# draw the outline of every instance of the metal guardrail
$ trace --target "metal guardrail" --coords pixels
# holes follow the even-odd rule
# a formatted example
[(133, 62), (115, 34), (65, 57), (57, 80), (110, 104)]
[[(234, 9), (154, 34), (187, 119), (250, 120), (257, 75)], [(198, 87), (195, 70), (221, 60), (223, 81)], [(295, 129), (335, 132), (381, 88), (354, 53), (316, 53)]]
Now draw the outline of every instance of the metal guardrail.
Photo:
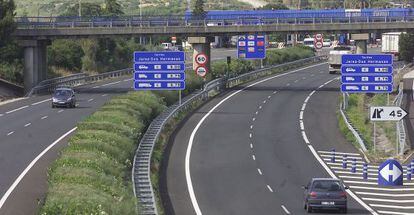
[[(401, 155), (404, 153), (407, 142), (406, 141), (407, 137), (404, 124), (404, 119), (399, 121), (396, 124), (397, 145), (398, 146), (396, 154), (397, 153)], [(403, 97), (403, 90), (400, 86), (398, 93), (393, 102), (394, 106), (396, 106), (400, 107), (402, 103)]]
[(350, 96), (346, 93), (344, 93), (343, 96), (344, 96), (344, 100), (343, 103), (340, 104), (340, 109), (339, 107), (340, 113), (346, 125), (351, 132), (354, 136), (361, 148), (363, 152), (367, 151), (366, 145), (364, 141), (356, 128), (354, 128), (347, 115), (345, 111), (348, 105), (348, 96)]
[(223, 78), (216, 79), (205, 84), (203, 89), (184, 97), (181, 106), (177, 103), (170, 106), (154, 119), (143, 136), (135, 153), (132, 172), (133, 190), (140, 203), (140, 213), (145, 214), (157, 215), (158, 211), (156, 205), (156, 201), (153, 188), (151, 182), (151, 157), (153, 150), (158, 138), (164, 127), (167, 124), (182, 112), (188, 110), (196, 104), (207, 101), (208, 99), (224, 89), (233, 87), (240, 84), (281, 71), (289, 69), (296, 68), (309, 64), (319, 62), (327, 59), (327, 56), (319, 56), (295, 61), (261, 69), (232, 78), (227, 80)]
[(56, 88), (64, 86), (73, 87), (86, 84), (92, 83), (98, 81), (122, 76), (126, 75), (130, 75), (134, 72), (132, 68), (128, 68), (126, 69), (118, 70), (99, 74), (95, 75), (87, 75), (83, 73), (78, 75), (71, 76), (60, 78), (46, 80), (35, 87), (25, 96), (30, 96), (34, 94), (53, 92)]
[(150, 27), (193, 26), (204, 26), (206, 27), (219, 25), (223, 27), (228, 26), (270, 25), (289, 24), (331, 24), (354, 23), (385, 23), (408, 22), (414, 22), (414, 15), (402, 15), (404, 14), (396, 16), (375, 16), (371, 17), (367, 16), (331, 17), (306, 17), (302, 18), (284, 17), (274, 17), (270, 18), (256, 17), (249, 17), (229, 18), (219, 19), (215, 18), (209, 19), (185, 18), (184, 16), (150, 17), (126, 16), (122, 17), (18, 17), (15, 19), (18, 28), (26, 29), (47, 28), (98, 28), (129, 27), (139, 27), (146, 28)]

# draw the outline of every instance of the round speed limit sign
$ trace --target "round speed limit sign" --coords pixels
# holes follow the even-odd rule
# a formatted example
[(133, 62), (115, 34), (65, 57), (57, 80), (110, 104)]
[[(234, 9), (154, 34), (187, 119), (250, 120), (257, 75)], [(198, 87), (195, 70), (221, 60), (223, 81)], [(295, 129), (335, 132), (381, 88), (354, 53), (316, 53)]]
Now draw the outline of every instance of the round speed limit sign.
[(319, 41), (323, 39), (323, 38), (322, 34), (316, 34), (315, 37), (315, 39)]
[(207, 73), (207, 69), (203, 66), (200, 66), (196, 68), (196, 74), (201, 77), (205, 77)]
[(203, 53), (199, 53), (201, 54), (196, 55), (195, 60), (197, 64), (202, 65), (206, 64), (208, 60), (206, 55)]

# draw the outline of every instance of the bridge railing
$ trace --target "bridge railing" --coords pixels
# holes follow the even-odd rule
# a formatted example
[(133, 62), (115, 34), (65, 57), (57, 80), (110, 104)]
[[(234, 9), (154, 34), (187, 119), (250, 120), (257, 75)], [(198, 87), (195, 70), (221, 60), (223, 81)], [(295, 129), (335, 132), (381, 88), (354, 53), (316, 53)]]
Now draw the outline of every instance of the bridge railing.
[(93, 75), (88, 75), (84, 73), (78, 74), (71, 76), (53, 79), (42, 82), (32, 89), (26, 96), (30, 96), (34, 94), (49, 93), (53, 92), (56, 88), (61, 87), (73, 87), (81, 85), (93, 83), (97, 81), (106, 80), (104, 79), (114, 78), (127, 75), (131, 75), (133, 72), (133, 68), (124, 69)]
[(104, 27), (108, 28), (117, 27), (143, 27), (141, 28), (156, 27), (183, 26), (192, 27), (190, 26), (221, 27), (227, 26), (266, 25), (291, 24), (300, 24), (343, 23), (371, 23), (382, 22), (386, 23), (395, 22), (414, 22), (414, 15), (403, 15), (399, 16), (366, 16), (344, 17), (325, 17), (303, 18), (292, 18), (288, 17), (284, 18), (277, 17), (271, 18), (263, 18), (259, 17), (253, 18), (238, 18), (216, 19), (187, 19), (181, 16), (151, 17), (142, 17), (142, 18), (134, 16), (118, 17), (34, 17), (20, 17), (16, 18), (16, 21), (18, 28), (27, 28), (31, 29), (44, 28), (100, 28)]
[(239, 84), (245, 83), (280, 71), (301, 67), (308, 64), (326, 60), (328, 56), (316, 56), (318, 57), (313, 57), (261, 69), (226, 80), (225, 78), (221, 78), (213, 80), (204, 85), (203, 89), (195, 92), (185, 97), (184, 98), (181, 105), (177, 103), (170, 106), (157, 117), (154, 119), (141, 139), (135, 154), (133, 163), (132, 176), (134, 193), (140, 203), (140, 211), (144, 214), (158, 214), (156, 199), (151, 180), (151, 157), (156, 143), (157, 143), (159, 136), (165, 127), (169, 123), (182, 113), (192, 109), (208, 100), (208, 99), (230, 87), (233, 87)]

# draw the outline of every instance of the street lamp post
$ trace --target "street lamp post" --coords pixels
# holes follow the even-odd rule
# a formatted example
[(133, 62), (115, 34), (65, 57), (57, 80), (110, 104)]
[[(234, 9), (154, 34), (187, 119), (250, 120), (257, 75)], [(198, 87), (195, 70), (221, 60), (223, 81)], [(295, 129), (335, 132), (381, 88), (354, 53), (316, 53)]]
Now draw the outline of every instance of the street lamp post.
[(81, 7), (81, 0), (79, 0), (78, 14), (79, 18), (80, 17), (82, 16)]

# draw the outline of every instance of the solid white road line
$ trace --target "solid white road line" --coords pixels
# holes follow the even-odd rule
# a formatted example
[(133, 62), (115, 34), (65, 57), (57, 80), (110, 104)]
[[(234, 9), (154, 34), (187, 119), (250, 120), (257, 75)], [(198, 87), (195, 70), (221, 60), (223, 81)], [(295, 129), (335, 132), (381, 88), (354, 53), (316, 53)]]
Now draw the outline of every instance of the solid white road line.
[(362, 199), (364, 200), (378, 202), (382, 202), (397, 203), (414, 203), (414, 200), (410, 199), (411, 200), (405, 200), (401, 199), (397, 200), (391, 199), (383, 199), (373, 198), (369, 198), (363, 197)]
[(305, 132), (306, 131), (301, 131), (302, 135), (303, 138), (306, 144), (310, 144), (310, 142)]
[(9, 188), (0, 200), (0, 210), (10, 195), (23, 178), (31, 168), (35, 165), (37, 161), (53, 147), (63, 139), (67, 136), (73, 132), (78, 128), (76, 127), (70, 130), (59, 138), (45, 149), (29, 164), (17, 178)]
[(273, 192), (272, 188), (268, 185), (267, 184), (267, 188), (268, 188), (270, 192)]
[(301, 106), (301, 111), (304, 111), (306, 108), (307, 103), (303, 103), (302, 108)]
[(260, 175), (263, 175), (261, 169), (259, 167), (257, 170)]
[[(390, 197), (390, 193), (380, 193), (364, 192), (356, 191), (357, 194), (362, 195), (379, 196)], [(414, 194), (392, 194), (392, 197), (414, 197)]]
[(6, 135), (9, 136), (13, 134), (15, 132), (13, 131), (10, 132)]
[[(361, 156), (361, 155), (357, 153), (353, 153), (339, 152), (335, 152), (336, 155), (345, 155), (343, 154), (348, 155)], [(329, 151), (318, 151), (319, 153), (326, 154), (330, 154), (333, 152)]]
[(31, 125), (31, 123), (28, 123), (23, 126), (26, 127), (27, 127)]
[(41, 120), (48, 118), (48, 116), (44, 116), (40, 118), (43, 119)]
[[(327, 64), (325, 63), (317, 64), (305, 67), (288, 72), (281, 74), (275, 75), (261, 80), (253, 83), (241, 89), (234, 92), (223, 99), (212, 108), (205, 114), (194, 128), (190, 136), (186, 152), (185, 161), (185, 171), (187, 186), (191, 201), (196, 214), (199, 215), (203, 215), (197, 201), (194, 190), (191, 177), (190, 169), (190, 165), (191, 151), (194, 141), (195, 135), (200, 127), (206, 119), (213, 112), (221, 105), (226, 101), (235, 95), (251, 87), (256, 85), (267, 81), (276, 78), (284, 76), (308, 69), (314, 67)], [(251, 147), (252, 149), (252, 144)]]
[(49, 101), (51, 101), (51, 99), (47, 99), (31, 104), (33, 106), (43, 103)]
[(30, 107), (26, 105), (26, 106), (21, 107), (7, 112), (5, 113), (8, 114), (21, 110)]
[(304, 130), (304, 125), (303, 120), (300, 120), (300, 129), (303, 130)]
[(392, 205), (376, 204), (369, 204), (374, 207), (388, 208), (399, 209), (410, 210), (414, 209), (414, 206), (402, 206)]
[(94, 100), (93, 98), (92, 98), (87, 101), (90, 102)]
[(300, 111), (299, 119), (302, 120), (303, 120), (303, 116), (304, 112), (302, 111)]
[(282, 208), (287, 215), (290, 215), (290, 213), (284, 205), (281, 205)]
[(414, 213), (399, 212), (391, 211), (378, 210), (379, 213), (384, 214), (399, 215), (414, 215)]
[[(357, 186), (348, 186), (351, 187), (349, 188), (358, 189), (374, 190), (385, 191), (395, 192), (408, 191), (414, 191), (414, 188), (390, 188), (374, 187)], [(390, 194), (393, 195), (395, 194)]]

